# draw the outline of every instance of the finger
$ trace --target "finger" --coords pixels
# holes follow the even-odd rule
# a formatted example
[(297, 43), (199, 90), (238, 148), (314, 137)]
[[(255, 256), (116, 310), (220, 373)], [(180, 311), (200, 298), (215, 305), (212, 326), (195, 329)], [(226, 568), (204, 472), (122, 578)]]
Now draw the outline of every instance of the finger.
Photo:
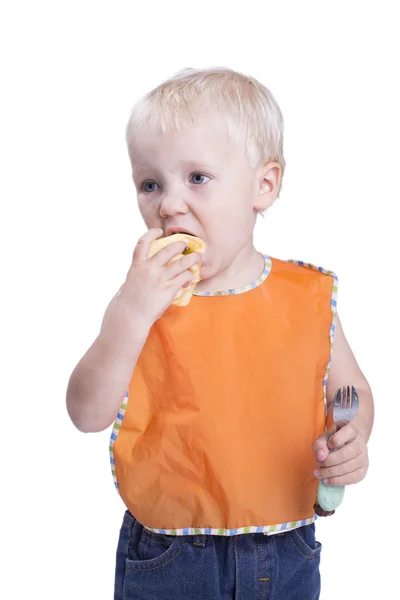
[(139, 239), (133, 253), (133, 262), (143, 261), (147, 260), (151, 243), (157, 239), (162, 235), (163, 231), (160, 229), (150, 229)]
[(314, 471), (314, 476), (318, 478), (323, 480), (337, 477), (346, 475), (354, 471), (367, 466), (367, 460), (365, 456), (359, 455), (357, 457), (334, 466), (330, 467), (322, 467)]
[(328, 441), (335, 429), (334, 430), (326, 431), (315, 440), (312, 445), (312, 449), (317, 459), (317, 460), (321, 462), (325, 460), (329, 453)]
[(365, 478), (367, 471), (366, 467), (363, 467), (345, 475), (340, 476), (331, 478), (324, 480), (325, 485), (329, 486), (346, 486), (350, 485), (355, 484), (361, 481)]
[(191, 254), (183, 256), (173, 262), (167, 266), (167, 273), (166, 275), (167, 279), (172, 279), (184, 271), (188, 269), (201, 262), (201, 255), (198, 253), (191, 253)]
[(328, 447), (332, 450), (334, 450), (356, 439), (359, 433), (357, 429), (350, 423), (343, 427), (331, 436), (328, 443)]
[(367, 450), (366, 445), (363, 446), (357, 438), (356, 440), (350, 442), (339, 449), (334, 451), (331, 451), (324, 461), (317, 461), (317, 465), (325, 467), (329, 467), (337, 465), (353, 459), (360, 455), (367, 454)]
[(166, 246), (157, 252), (150, 260), (154, 265), (159, 267), (163, 266), (167, 264), (176, 256), (182, 254), (187, 246), (186, 242), (182, 241), (174, 242)]
[(190, 270), (186, 270), (175, 277), (168, 282), (168, 285), (172, 287), (177, 291), (181, 288), (186, 286), (186, 284), (188, 284), (192, 283), (193, 279), (193, 274)]

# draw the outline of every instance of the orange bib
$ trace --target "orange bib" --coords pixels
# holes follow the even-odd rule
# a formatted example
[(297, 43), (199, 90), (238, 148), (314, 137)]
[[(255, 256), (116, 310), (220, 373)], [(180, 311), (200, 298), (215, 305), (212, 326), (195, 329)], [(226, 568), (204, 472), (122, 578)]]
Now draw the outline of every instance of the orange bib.
[(318, 484), (313, 474), (316, 465), (311, 443), (326, 429), (325, 401), (327, 376), (331, 359), (336, 301), (336, 277), (331, 273), (303, 263), (293, 264), (266, 257), (266, 269), (259, 281), (243, 290), (232, 290), (222, 295), (195, 295), (186, 308), (171, 306), (153, 326), (135, 368), (125, 401), (115, 423), (111, 439), (111, 460), (117, 488), (126, 506), (144, 526), (155, 531), (173, 534), (204, 533), (227, 535), (257, 531), (268, 533), (312, 522)]

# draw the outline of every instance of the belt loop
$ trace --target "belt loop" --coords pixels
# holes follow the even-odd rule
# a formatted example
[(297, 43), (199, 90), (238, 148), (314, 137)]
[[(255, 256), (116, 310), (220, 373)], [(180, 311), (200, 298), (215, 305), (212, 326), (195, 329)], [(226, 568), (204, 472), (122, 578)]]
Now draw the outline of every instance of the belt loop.
[(206, 536), (204, 535), (194, 535), (193, 538), (192, 542), (194, 546), (205, 547), (206, 543)]

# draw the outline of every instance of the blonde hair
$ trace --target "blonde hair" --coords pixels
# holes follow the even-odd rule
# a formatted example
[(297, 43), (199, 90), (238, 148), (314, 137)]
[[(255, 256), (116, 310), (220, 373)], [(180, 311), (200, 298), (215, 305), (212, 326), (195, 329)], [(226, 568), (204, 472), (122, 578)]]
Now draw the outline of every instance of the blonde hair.
[(205, 111), (218, 111), (226, 122), (228, 129), (228, 134), (233, 140), (242, 144), (246, 155), (252, 167), (256, 168), (274, 160), (281, 166), (282, 176), (286, 165), (283, 154), (283, 117), (280, 109), (271, 92), (255, 78), (239, 73), (227, 68), (211, 68), (207, 69), (184, 69), (148, 93), (133, 108), (126, 129), (126, 139), (128, 148), (138, 132), (147, 127), (161, 127), (163, 132), (171, 128), (180, 131), (183, 125), (195, 122), (196, 116)]

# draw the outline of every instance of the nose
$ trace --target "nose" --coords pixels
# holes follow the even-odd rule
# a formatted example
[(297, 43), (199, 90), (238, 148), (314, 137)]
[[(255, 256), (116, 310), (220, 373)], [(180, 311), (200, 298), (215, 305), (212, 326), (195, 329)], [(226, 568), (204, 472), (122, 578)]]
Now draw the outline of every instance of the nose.
[(178, 193), (170, 193), (168, 194), (164, 194), (160, 203), (159, 213), (160, 217), (165, 218), (173, 216), (179, 214), (186, 214), (189, 210), (186, 202), (184, 198)]

